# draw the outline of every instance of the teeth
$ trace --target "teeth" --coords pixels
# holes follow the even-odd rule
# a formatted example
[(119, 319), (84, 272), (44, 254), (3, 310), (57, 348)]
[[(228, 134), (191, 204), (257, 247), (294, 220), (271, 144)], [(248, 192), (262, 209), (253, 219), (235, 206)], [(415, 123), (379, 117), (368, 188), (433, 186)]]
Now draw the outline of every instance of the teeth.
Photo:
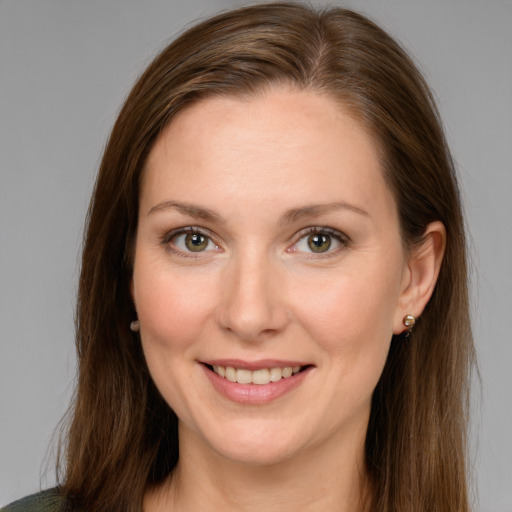
[(262, 369), (251, 372), (251, 382), (255, 384), (261, 384), (259, 385), (268, 384), (270, 381), (270, 371), (267, 369)]
[(236, 378), (237, 372), (234, 368), (230, 367), (226, 367), (225, 372), (225, 378), (228, 380), (232, 382), (236, 382)]
[(239, 369), (237, 370), (236, 371), (236, 381), (241, 384), (247, 384), (251, 383), (252, 379), (251, 370)]
[(285, 367), (284, 369), (283, 367), (282, 374), (283, 378), (287, 378), (291, 376), (292, 374), (292, 367)]
[(244, 369), (237, 369), (233, 367), (225, 367), (214, 365), (213, 369), (216, 374), (232, 382), (243, 384), (251, 384), (263, 385), (278, 381), (284, 378), (288, 378), (300, 371), (301, 367), (299, 366), (281, 368), (277, 367), (252, 371)]
[(270, 371), (270, 380), (271, 382), (275, 382), (279, 381), (282, 377), (282, 369), (280, 368), (272, 368)]

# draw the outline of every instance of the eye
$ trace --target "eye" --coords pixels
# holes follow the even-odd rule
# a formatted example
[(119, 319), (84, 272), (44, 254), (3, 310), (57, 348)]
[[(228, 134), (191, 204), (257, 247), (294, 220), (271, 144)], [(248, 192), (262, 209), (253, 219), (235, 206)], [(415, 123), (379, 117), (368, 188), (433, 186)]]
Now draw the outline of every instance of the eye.
[(347, 243), (347, 237), (340, 232), (337, 231), (330, 228), (310, 228), (304, 232), (299, 234), (300, 238), (298, 240), (289, 250), (289, 252), (300, 252), (318, 254), (323, 254), (335, 252)]
[(217, 245), (212, 240), (208, 235), (194, 228), (186, 228), (176, 232), (172, 233), (163, 241), (172, 251), (180, 253), (199, 253), (219, 249)]
[(307, 244), (311, 251), (316, 253), (320, 253), (327, 252), (330, 248), (332, 244), (332, 240), (330, 235), (322, 233), (312, 234), (307, 237)]

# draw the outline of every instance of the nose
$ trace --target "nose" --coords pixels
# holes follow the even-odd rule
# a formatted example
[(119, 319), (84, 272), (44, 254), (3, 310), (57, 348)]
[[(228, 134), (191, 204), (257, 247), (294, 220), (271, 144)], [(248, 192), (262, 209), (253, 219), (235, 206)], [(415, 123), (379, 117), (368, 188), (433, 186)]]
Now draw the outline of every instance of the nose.
[(222, 285), (222, 299), (218, 307), (217, 316), (218, 324), (222, 329), (235, 335), (242, 340), (250, 342), (259, 342), (283, 331), (289, 321), (289, 314), (285, 299), (285, 290), (283, 272), (278, 262), (271, 262), (267, 257), (254, 258), (240, 258), (232, 263), (226, 268)]

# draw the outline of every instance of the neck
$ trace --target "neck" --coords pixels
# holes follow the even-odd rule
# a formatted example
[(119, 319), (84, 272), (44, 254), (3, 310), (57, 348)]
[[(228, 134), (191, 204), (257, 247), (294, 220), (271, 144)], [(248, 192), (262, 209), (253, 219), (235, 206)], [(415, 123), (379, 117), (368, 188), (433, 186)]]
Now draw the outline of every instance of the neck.
[[(364, 512), (363, 499), (365, 493), (364, 462), (364, 436), (360, 436), (356, 443), (351, 435), (350, 444), (334, 437), (327, 443), (304, 450), (301, 454), (283, 461), (268, 465), (253, 465), (232, 461), (210, 450), (193, 434), (183, 436), (180, 430), (180, 461), (168, 482), (146, 496), (144, 511), (151, 512), (177, 511), (184, 512), (201, 510), (206, 512), (222, 510), (226, 512), (253, 512), (264, 510), (268, 512), (296, 511), (307, 512)], [(189, 442), (181, 442), (184, 437)]]

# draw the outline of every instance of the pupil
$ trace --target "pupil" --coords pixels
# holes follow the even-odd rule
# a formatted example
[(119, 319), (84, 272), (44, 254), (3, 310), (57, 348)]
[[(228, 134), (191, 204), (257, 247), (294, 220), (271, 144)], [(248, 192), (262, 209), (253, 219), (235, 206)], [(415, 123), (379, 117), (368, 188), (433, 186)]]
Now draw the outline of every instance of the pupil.
[(204, 250), (206, 247), (208, 242), (206, 237), (200, 234), (196, 233), (192, 233), (187, 235), (185, 240), (187, 248), (192, 251), (197, 252)]
[(308, 244), (313, 252), (324, 252), (329, 249), (331, 245), (331, 241), (330, 236), (322, 234), (316, 234), (310, 236), (308, 240)]

